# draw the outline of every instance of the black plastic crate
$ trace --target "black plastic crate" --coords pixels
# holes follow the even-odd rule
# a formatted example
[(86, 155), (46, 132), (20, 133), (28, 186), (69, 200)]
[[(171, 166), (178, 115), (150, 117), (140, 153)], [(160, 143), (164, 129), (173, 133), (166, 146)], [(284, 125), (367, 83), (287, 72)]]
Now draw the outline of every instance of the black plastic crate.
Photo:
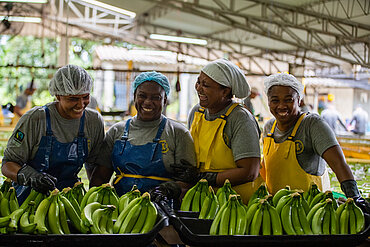
[(13, 234), (0, 234), (0, 246), (39, 246), (37, 247), (46, 246), (44, 247), (57, 246), (70, 247), (78, 245), (91, 247), (96, 246), (107, 246), (111, 247), (118, 246), (138, 247), (143, 246), (147, 246), (151, 244), (161, 229), (169, 224), (168, 217), (161, 208), (157, 206), (158, 212), (157, 222), (156, 223), (151, 231), (145, 234), (85, 234), (77, 233), (61, 235), (52, 234), (42, 235), (34, 235), (17, 233)]
[(248, 246), (281, 246), (279, 245), (288, 246), (309, 246), (313, 247), (322, 246), (357, 246), (365, 242), (367, 237), (369, 236), (370, 231), (369, 216), (366, 220), (366, 224), (367, 226), (365, 230), (359, 234), (349, 235), (283, 235), (257, 236), (247, 235), (217, 236), (209, 235), (209, 231), (213, 220), (202, 220), (193, 218), (181, 217), (170, 217), (170, 224), (173, 225), (175, 229), (178, 233), (181, 239), (185, 244), (193, 246)]

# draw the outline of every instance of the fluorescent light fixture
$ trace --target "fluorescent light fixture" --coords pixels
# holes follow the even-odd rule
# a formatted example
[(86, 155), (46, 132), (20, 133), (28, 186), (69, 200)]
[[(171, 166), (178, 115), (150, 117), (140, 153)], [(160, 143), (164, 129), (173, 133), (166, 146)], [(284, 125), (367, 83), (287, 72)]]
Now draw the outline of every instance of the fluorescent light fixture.
[[(31, 17), (15, 16), (9, 16), (8, 19), (9, 22), (24, 22), (35, 23), (39, 23), (43, 20), (39, 17)], [(2, 20), (7, 17), (5, 16), (0, 16), (0, 20)]]
[(11, 2), (26, 3), (47, 3), (48, 0), (0, 0), (0, 2)]
[(132, 18), (135, 18), (136, 14), (136, 13), (120, 8), (107, 4), (98, 1), (92, 0), (81, 0), (81, 1), (95, 5), (99, 7), (106, 8), (104, 9), (112, 10), (112, 11), (126, 15)]
[(182, 43), (186, 43), (202, 45), (207, 45), (207, 41), (202, 39), (200, 39), (181, 37), (174, 36), (155, 34), (151, 34), (150, 37), (152, 39), (168, 41), (178, 42)]

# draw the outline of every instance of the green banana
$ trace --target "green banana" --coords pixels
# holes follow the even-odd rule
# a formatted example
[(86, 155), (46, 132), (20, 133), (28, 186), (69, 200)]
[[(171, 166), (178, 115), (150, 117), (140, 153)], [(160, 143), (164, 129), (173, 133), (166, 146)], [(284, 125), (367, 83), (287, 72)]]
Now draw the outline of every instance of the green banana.
[(305, 210), (303, 206), (302, 207), (302, 202), (306, 200), (302, 197), (298, 204), (298, 215), (300, 223), (303, 229), (305, 234), (307, 235), (311, 235), (313, 234), (309, 223), (307, 219), (306, 211)]
[(0, 215), (4, 217), (5, 216), (11, 215), (10, 214), (11, 212), (9, 203), (10, 193), (6, 192), (2, 199), (0, 203)]
[(276, 208), (278, 202), (282, 196), (288, 195), (294, 192), (290, 190), (290, 186), (288, 185), (286, 185), (286, 187), (281, 189), (277, 191), (273, 197), (273, 204)]
[(92, 214), (92, 219), (93, 223), (90, 227), (91, 233), (96, 234), (102, 234), (102, 232), (100, 228), (100, 221), (101, 221), (104, 214), (105, 209), (103, 208), (97, 208)]
[(88, 229), (86, 227), (82, 228), (81, 223), (81, 217), (76, 211), (72, 204), (71, 204), (67, 198), (62, 195), (60, 195), (60, 200), (63, 204), (67, 215), (72, 224), (73, 227), (80, 232), (85, 233), (87, 233)]
[(36, 228), (36, 223), (31, 223), (29, 219), (30, 212), (32, 208), (30, 206), (29, 208), (21, 209), (25, 210), (20, 218), (19, 222), (19, 226), (20, 232), (28, 234), (30, 234), (34, 232)]
[(46, 198), (42, 200), (36, 210), (35, 214), (34, 221), (37, 225), (35, 231), (36, 233), (41, 234), (47, 234), (48, 230), (48, 229), (46, 226), (46, 220), (47, 214), (50, 206), (51, 200), (50, 202), (50, 197), (46, 197)]
[(283, 228), (285, 232), (289, 235), (296, 235), (292, 222), (292, 202), (288, 202), (290, 203), (285, 204), (282, 209), (281, 212), (281, 219)]
[(219, 205), (217, 197), (216, 198), (215, 194), (211, 204), (210, 208), (206, 216), (206, 219), (214, 219), (220, 207), (220, 205)]
[(99, 187), (91, 187), (84, 196), (80, 204), (80, 206), (81, 212), (83, 209), (87, 204), (87, 202), (91, 194), (100, 189), (100, 185)]
[(192, 201), (197, 190), (200, 185), (199, 181), (198, 183), (187, 191), (182, 200), (182, 202), (180, 208), (181, 211), (191, 211)]
[(334, 208), (330, 208), (330, 233), (333, 234), (338, 234), (339, 232), (338, 223), (337, 214), (335, 212)]
[(315, 213), (312, 219), (311, 227), (312, 229), (313, 234), (319, 235), (323, 234), (322, 230), (322, 226), (323, 220), (325, 213), (325, 206), (321, 207), (315, 212)]
[(238, 235), (244, 235), (246, 228), (247, 221), (246, 218), (246, 211), (245, 207), (242, 206), (239, 201), (236, 201), (236, 215), (237, 217), (235, 234)]
[(78, 181), (78, 182), (75, 183), (72, 189), (72, 194), (73, 192), (74, 196), (78, 202), (79, 206), (80, 205), (82, 201), (85, 194), (86, 194), (86, 190), (85, 190), (83, 182)]
[(312, 200), (309, 205), (310, 210), (314, 205), (315, 205), (320, 202), (325, 198), (325, 193), (323, 192), (319, 192)]
[(60, 196), (58, 196), (56, 204), (57, 203), (59, 207), (59, 220), (62, 231), (66, 234), (70, 234), (70, 230), (69, 230), (67, 213), (65, 208), (64, 204), (61, 199)]
[(10, 220), (9, 214), (8, 216), (0, 217), (0, 228), (2, 228), (8, 226), (9, 223), (11, 219)]
[(128, 192), (120, 197), (118, 200), (118, 214), (120, 214), (125, 208), (133, 199), (141, 197), (141, 194), (139, 190), (137, 188), (136, 190)]
[(317, 204), (312, 208), (311, 208), (307, 216), (307, 219), (309, 224), (312, 225), (312, 221), (313, 217), (319, 208), (323, 207), (325, 204), (325, 202), (322, 202)]
[(149, 207), (149, 201), (143, 203), (141, 211), (139, 216), (136, 222), (131, 231), (131, 233), (140, 233), (140, 232), (143, 227), (148, 215)]
[(343, 211), (341, 212), (339, 221), (340, 233), (341, 234), (348, 234), (349, 232), (349, 212), (348, 207), (345, 207)]
[(59, 213), (60, 215), (59, 205), (57, 201), (57, 198), (58, 194), (53, 193), (55, 190), (51, 193), (50, 204), (49, 209), (47, 214), (47, 218), (50, 232), (53, 234), (64, 234), (60, 222), (60, 218)]
[(192, 200), (191, 209), (191, 211), (195, 212), (199, 212), (200, 210), (201, 193), (202, 186), (200, 185), (196, 191)]
[(91, 203), (86, 205), (82, 211), (81, 214), (81, 224), (87, 227), (91, 227), (93, 225), (92, 216), (93, 212), (99, 208), (101, 207), (101, 203), (97, 202), (93, 202)]
[(268, 211), (270, 215), (272, 231), (273, 235), (281, 235), (283, 234), (281, 221), (276, 209), (272, 206), (269, 203), (268, 206)]
[(354, 234), (358, 233), (356, 231), (356, 218), (353, 208), (354, 203), (347, 205), (349, 212), (349, 232), (350, 234)]
[(353, 204), (353, 210), (355, 215), (356, 221), (356, 233), (359, 233), (364, 230), (365, 226), (365, 219), (364, 214), (360, 208), (354, 203)]
[(71, 188), (69, 187), (67, 187), (63, 189), (61, 193), (64, 196), (68, 199), (78, 214), (81, 214), (80, 206), (73, 193)]
[(263, 211), (262, 216), (262, 235), (271, 235), (271, 217), (268, 208), (267, 204), (265, 204), (263, 205), (262, 206)]
[(22, 215), (24, 211), (24, 209), (17, 209), (14, 211), (9, 215), (10, 221), (7, 228), (8, 232), (12, 233), (17, 231), (18, 227), (18, 224), (19, 220)]
[(250, 228), (250, 235), (259, 235), (261, 229), (263, 214), (262, 204), (261, 203), (258, 207), (258, 208), (253, 217)]
[(12, 212), (18, 209), (19, 208), (19, 204), (16, 196), (16, 192), (14, 187), (10, 187), (9, 191), (7, 192), (10, 194), (9, 197), (9, 208), (11, 212)]
[(210, 195), (205, 198), (201, 208), (200, 213), (198, 218), (200, 219), (204, 219), (206, 218), (207, 214), (209, 211), (212, 204), (212, 200)]
[(331, 216), (330, 211), (330, 207), (334, 207), (330, 204), (326, 204), (328, 205), (325, 205), (324, 210), (325, 211), (324, 214), (322, 224), (322, 232), (324, 235), (328, 235), (331, 234), (330, 231), (330, 225), (331, 221), (330, 218)]
[(230, 200), (225, 204), (227, 205), (225, 209), (223, 211), (222, 216), (220, 220), (219, 233), (219, 235), (228, 235), (229, 231), (229, 226), (231, 210), (231, 202)]
[[(249, 206), (247, 211), (246, 212), (246, 234), (249, 234), (251, 226), (251, 223), (256, 212), (260, 204), (259, 202), (257, 203), (255, 203)], [(259, 200), (263, 200), (265, 199), (261, 199)]]
[(120, 234), (125, 233), (130, 233), (136, 222), (140, 214), (142, 208), (142, 204), (140, 203), (139, 203), (135, 205), (127, 215), (122, 224), (119, 231)]
[(297, 202), (299, 202), (299, 198), (297, 199), (295, 198), (292, 204), (292, 223), (294, 230), (297, 235), (304, 235), (305, 233), (302, 226), (300, 222), (298, 210), (298, 207)]
[[(142, 234), (148, 233), (148, 232), (152, 230), (154, 225), (155, 225), (157, 219), (158, 213), (157, 209), (151, 201), (149, 201), (148, 206), (148, 211), (147, 215), (148, 215), (144, 224), (140, 232)], [(144, 194), (145, 196), (145, 193)], [(148, 195), (149, 197), (149, 194)]]
[(205, 200), (209, 193), (209, 189), (208, 182), (206, 179), (201, 179), (200, 181), (201, 185), (200, 196), (200, 210), (201, 210), (204, 200)]
[(6, 178), (3, 182), (3, 183), (0, 188), (0, 190), (4, 195), (5, 197), (5, 193), (7, 193), (9, 189), (12, 185), (12, 182), (10, 178)]
[(289, 195), (284, 196), (280, 198), (276, 207), (276, 209), (279, 215), (281, 214), (282, 209), (285, 205), (290, 203), (293, 197), (291, 195), (293, 194), (289, 194)]
[(231, 208), (229, 224), (229, 228), (228, 235), (235, 235), (236, 233), (236, 227), (237, 217), (236, 200), (232, 200), (234, 201), (231, 201)]
[(211, 225), (210, 231), (210, 235), (218, 235), (219, 230), (220, 226), (220, 221), (222, 217), (223, 212), (226, 208), (227, 207), (227, 203), (223, 204), (220, 209), (215, 216), (215, 217)]
[(30, 194), (28, 196), (21, 205), (20, 208), (26, 209), (27, 208), (30, 201), (35, 201), (36, 196), (37, 198), (38, 192), (33, 189), (31, 189)]
[(259, 187), (251, 196), (248, 202), (248, 206), (250, 205), (251, 201), (252, 201), (256, 198), (261, 198), (261, 199), (265, 197), (265, 196), (269, 194), (267, 189), (266, 184), (264, 181)]

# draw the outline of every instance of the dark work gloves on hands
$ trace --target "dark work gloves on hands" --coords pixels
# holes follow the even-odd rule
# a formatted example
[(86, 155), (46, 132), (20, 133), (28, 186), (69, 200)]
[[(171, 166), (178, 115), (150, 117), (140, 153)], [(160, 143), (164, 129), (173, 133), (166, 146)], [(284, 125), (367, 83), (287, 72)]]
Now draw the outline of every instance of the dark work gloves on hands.
[(345, 193), (346, 197), (353, 198), (353, 199), (356, 204), (364, 213), (369, 214), (370, 214), (370, 203), (363, 198), (362, 198), (357, 186), (357, 184), (355, 180), (346, 180), (341, 183), (341, 188), (344, 193)]
[(181, 194), (181, 186), (175, 182), (173, 181), (168, 181), (170, 182), (165, 182), (155, 187), (149, 191), (151, 197), (151, 201), (157, 202), (158, 203), (161, 201), (167, 201), (170, 199), (178, 199)]
[(190, 163), (183, 159), (181, 159), (179, 164), (173, 164), (169, 166), (173, 169), (174, 174), (173, 179), (193, 185), (197, 183), (200, 179), (207, 179), (209, 185), (213, 186), (217, 185), (216, 184), (217, 173), (213, 172), (206, 172), (200, 173), (198, 168), (194, 167)]
[(25, 165), (18, 171), (17, 176), (17, 182), (19, 185), (28, 186), (32, 187), (35, 190), (39, 192), (44, 194), (48, 194), (51, 189), (52, 191), (55, 187), (57, 180), (56, 178), (48, 174), (43, 172), (39, 172), (30, 166), (26, 165)]

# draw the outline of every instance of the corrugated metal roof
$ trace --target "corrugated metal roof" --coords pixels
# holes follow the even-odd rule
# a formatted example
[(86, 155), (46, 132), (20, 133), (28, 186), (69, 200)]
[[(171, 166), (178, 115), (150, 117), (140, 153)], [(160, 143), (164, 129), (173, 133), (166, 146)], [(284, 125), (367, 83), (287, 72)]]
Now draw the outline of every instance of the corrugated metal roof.
[[(95, 52), (98, 58), (103, 61), (132, 61), (136, 63), (161, 64), (166, 64), (173, 65), (178, 63), (177, 58), (177, 53), (168, 51), (149, 50), (143, 49), (135, 49), (129, 50), (126, 48), (107, 45), (102, 46), (98, 46), (95, 48)], [(199, 65), (204, 66), (207, 62), (207, 60), (202, 59), (181, 54), (179, 54), (179, 60), (187, 64)]]

